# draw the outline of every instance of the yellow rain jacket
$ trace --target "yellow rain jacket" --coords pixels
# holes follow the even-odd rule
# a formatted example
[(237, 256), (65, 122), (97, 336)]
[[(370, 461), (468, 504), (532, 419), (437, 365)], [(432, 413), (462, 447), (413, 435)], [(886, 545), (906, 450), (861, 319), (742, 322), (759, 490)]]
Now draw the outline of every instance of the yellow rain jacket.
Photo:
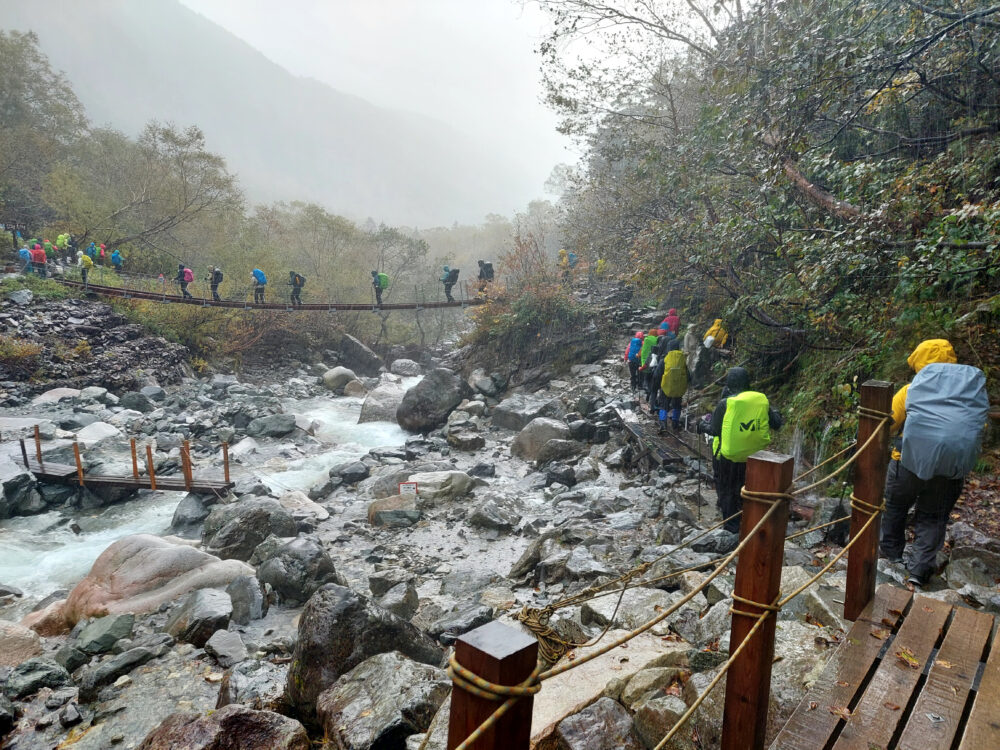
[[(937, 363), (946, 363), (955, 364), (958, 360), (952, 345), (946, 339), (929, 339), (920, 343), (907, 359), (908, 365), (917, 373), (928, 364)], [(910, 384), (905, 384), (894, 395), (892, 405), (893, 422), (890, 434), (897, 435), (901, 432), (906, 416), (906, 396)], [(894, 447), (892, 451), (892, 460), (899, 460), (901, 455), (899, 449)]]
[(715, 337), (712, 346), (716, 348), (723, 348), (728, 338), (728, 335), (723, 326), (723, 319), (716, 319), (711, 327), (706, 332), (703, 337), (703, 340), (708, 338), (710, 336)]

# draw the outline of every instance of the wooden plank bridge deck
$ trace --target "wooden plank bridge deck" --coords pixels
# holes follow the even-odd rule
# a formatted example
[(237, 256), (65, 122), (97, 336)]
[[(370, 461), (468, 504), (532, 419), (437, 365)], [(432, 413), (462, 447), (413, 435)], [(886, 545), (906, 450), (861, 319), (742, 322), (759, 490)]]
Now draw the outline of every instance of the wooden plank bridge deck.
[(1000, 644), (994, 649), (994, 616), (964, 607), (954, 606), (887, 584), (880, 586), (874, 599), (856, 621), (811, 690), (772, 743), (771, 750), (995, 750), (1000, 749)]
[[(156, 474), (155, 479), (155, 489), (167, 491), (188, 491), (198, 494), (221, 494), (235, 486), (235, 482), (230, 482), (192, 477), (189, 486), (183, 476), (163, 476)], [(33, 455), (27, 459), (27, 467), (40, 481), (63, 484), (79, 484), (78, 470), (75, 466), (45, 461), (40, 463)], [(129, 476), (102, 475), (83, 473), (83, 486), (99, 486), (138, 489), (152, 489), (152, 483), (149, 475)]]

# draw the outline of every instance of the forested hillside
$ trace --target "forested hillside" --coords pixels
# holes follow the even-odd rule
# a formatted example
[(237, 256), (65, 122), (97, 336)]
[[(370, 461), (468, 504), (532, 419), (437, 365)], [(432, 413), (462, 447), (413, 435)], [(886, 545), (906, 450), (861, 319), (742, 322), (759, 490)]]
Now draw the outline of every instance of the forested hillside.
[(868, 377), (907, 378), (906, 353), (924, 336), (950, 336), (963, 359), (984, 368), (994, 390), (1000, 363), (996, 354), (1000, 213), (1000, 7), (990, 2), (941, 0), (889, 2), (878, 0), (723, 2), (546, 0), (555, 31), (542, 46), (551, 102), (564, 115), (563, 126), (587, 147), (585, 164), (567, 179), (563, 226), (573, 244), (592, 258), (605, 258), (651, 297), (686, 309), (688, 318), (703, 322), (722, 316), (733, 333), (736, 354), (769, 389), (787, 382), (794, 419), (837, 412), (850, 397), (851, 386)]
[(0, 0), (0, 28), (35, 32), (54, 69), (65, 72), (92, 122), (136, 136), (150, 119), (200, 127), (210, 150), (224, 156), (252, 201), (297, 200), (316, 202), (350, 218), (423, 226), (479, 221), (489, 212), (509, 213), (539, 193), (542, 187), (503, 154), (506, 146), (486, 143), (449, 125), (446, 112), (437, 120), (377, 106), (314, 80), (296, 77), (229, 32), (173, 0), (88, 0), (84, 2)]

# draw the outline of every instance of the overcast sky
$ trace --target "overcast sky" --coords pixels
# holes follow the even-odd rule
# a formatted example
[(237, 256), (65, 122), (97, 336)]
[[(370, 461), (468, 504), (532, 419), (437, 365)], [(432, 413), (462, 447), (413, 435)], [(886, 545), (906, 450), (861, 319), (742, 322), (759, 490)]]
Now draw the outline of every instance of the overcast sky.
[(450, 122), (455, 126), (493, 141), (519, 143), (521, 163), (537, 173), (539, 193), (554, 164), (571, 161), (567, 140), (555, 131), (556, 118), (540, 100), (542, 92), (538, 55), (534, 51), (546, 27), (545, 15), (533, 6), (524, 7), (516, 0), (180, 0), (188, 7), (220, 24), (293, 73), (314, 78), (379, 105), (408, 110)]

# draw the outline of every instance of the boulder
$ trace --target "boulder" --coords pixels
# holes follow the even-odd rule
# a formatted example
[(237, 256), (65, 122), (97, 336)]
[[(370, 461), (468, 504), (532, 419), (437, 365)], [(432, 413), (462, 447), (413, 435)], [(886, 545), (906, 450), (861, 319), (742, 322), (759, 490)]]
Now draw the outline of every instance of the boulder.
[(207, 552), (223, 559), (249, 560), (257, 546), (270, 535), (288, 537), (297, 535), (298, 526), (292, 515), (275, 500), (265, 500), (240, 501), (236, 504), (216, 506), (205, 520), (202, 542)]
[(221, 682), (216, 706), (217, 708), (236, 703), (243, 704), (253, 709), (279, 711), (284, 708), (283, 695), (287, 669), (274, 664), (269, 661), (259, 661), (251, 659), (239, 663), (226, 671)]
[(87, 654), (98, 654), (110, 651), (116, 642), (124, 638), (131, 638), (133, 630), (135, 618), (133, 613), (125, 613), (98, 618), (87, 624), (77, 637), (74, 646)]
[(0, 464), (0, 519), (20, 515), (43, 512), (47, 505), (38, 490), (38, 484), (34, 475), (17, 464), (10, 461), (5, 461)]
[(561, 416), (562, 408), (556, 399), (546, 400), (520, 394), (514, 394), (501, 402), (495, 408), (492, 416), (494, 425), (503, 428), (518, 431), (540, 416), (553, 417)]
[(291, 491), (285, 493), (278, 498), (278, 503), (291, 514), (296, 521), (309, 520), (320, 522), (328, 519), (331, 514), (322, 506), (309, 499), (307, 495), (300, 491)]
[(395, 651), (376, 655), (362, 662), (338, 679), (336, 683), (317, 697), (317, 713), (326, 737), (336, 746), (353, 750), (377, 750), (381, 748), (403, 748), (407, 736), (427, 730), (436, 712), (451, 690), (451, 682), (443, 670), (416, 662)]
[(304, 604), (323, 584), (334, 583), (345, 585), (345, 581), (338, 575), (333, 562), (318, 540), (307, 537), (299, 537), (277, 548), (257, 569), (257, 576), (261, 583), (271, 586), (281, 602), (290, 605)]
[(77, 431), (77, 439), (83, 449), (88, 449), (92, 448), (101, 442), (111, 438), (120, 437), (122, 434), (120, 430), (113, 426), (104, 422), (96, 421)]
[(0, 619), (0, 667), (13, 667), (25, 661), (42, 653), (41, 641), (37, 633), (30, 629), (16, 623)]
[(72, 684), (70, 676), (66, 669), (51, 659), (40, 657), (35, 657), (21, 663), (12, 669), (2, 690), (11, 699), (20, 699), (33, 694), (44, 687), (53, 689)]
[(511, 445), (510, 449), (512, 454), (528, 461), (537, 460), (544, 445), (551, 440), (567, 440), (569, 436), (569, 428), (564, 422), (546, 417), (539, 417), (534, 419), (521, 430)]
[(339, 477), (344, 484), (352, 485), (364, 480), (370, 475), (370, 469), (367, 464), (360, 461), (352, 461), (337, 465), (330, 469), (329, 474), (330, 478)]
[(509, 532), (516, 526), (521, 519), (521, 511), (516, 501), (498, 494), (492, 494), (487, 496), (479, 503), (475, 507), (468, 520), (469, 525), (481, 528), (494, 529), (498, 531)]
[(471, 603), (454, 611), (446, 613), (427, 628), (428, 633), (439, 640), (443, 645), (451, 645), (462, 635), (489, 623), (493, 620), (494, 609), (486, 605), (477, 603)]
[(351, 380), (343, 388), (343, 395), (347, 397), (360, 398), (366, 395), (368, 391), (364, 383), (359, 380)]
[(382, 383), (367, 394), (362, 405), (358, 423), (365, 423), (379, 421), (395, 423), (397, 412), (407, 391), (402, 384), (395, 383)]
[(253, 575), (253, 569), (239, 561), (223, 561), (191, 546), (151, 535), (141, 534), (123, 537), (112, 544), (98, 557), (87, 576), (71, 591), (65, 602), (54, 602), (51, 610), (32, 613), (21, 623), (30, 626), (58, 616), (69, 627), (84, 618), (129, 612), (138, 614), (155, 611), (164, 603), (172, 601), (194, 590), (216, 586), (225, 586), (240, 575)]
[(19, 306), (25, 306), (30, 304), (34, 296), (32, 290), (25, 288), (14, 290), (6, 293), (6, 299)]
[[(646, 747), (656, 747), (666, 734), (686, 711), (687, 706), (681, 697), (673, 695), (659, 695), (655, 694), (635, 707), (634, 728)], [(684, 737), (684, 733), (680, 732), (674, 743), (670, 746), (672, 750), (694, 750), (694, 745)]]
[(449, 462), (443, 461), (414, 461), (401, 465), (392, 465), (379, 468), (370, 480), (359, 486), (359, 490), (364, 489), (375, 498), (382, 498), (399, 494), (398, 483), (409, 481), (410, 476), (417, 473), (454, 470), (454, 466)]
[(575, 440), (551, 439), (543, 444), (536, 457), (537, 465), (542, 466), (555, 462), (565, 461), (587, 453), (587, 446)]
[(140, 412), (145, 414), (153, 411), (156, 407), (152, 399), (148, 396), (140, 392), (125, 392), (120, 398), (119, 405), (123, 408)]
[(379, 601), (379, 606), (405, 620), (410, 620), (418, 609), (419, 601), (416, 589), (411, 580), (398, 584), (385, 593)]
[(227, 668), (246, 660), (248, 656), (246, 647), (238, 633), (225, 630), (218, 630), (205, 642), (205, 652), (214, 657), (221, 667)]
[(382, 360), (368, 347), (356, 338), (345, 333), (341, 340), (339, 348), (340, 360), (343, 364), (360, 374), (371, 377), (377, 376), (383, 366)]
[(644, 746), (633, 729), (631, 716), (620, 704), (608, 697), (603, 697), (581, 711), (562, 720), (556, 727), (554, 733), (547, 738), (544, 746), (545, 750), (644, 750)]
[(390, 528), (402, 528), (411, 526), (421, 519), (422, 513), (417, 507), (417, 497), (413, 495), (397, 495), (371, 502), (368, 507), (368, 522), (373, 526), (382, 526)]
[(466, 473), (452, 470), (448, 471), (422, 472), (410, 475), (408, 481), (417, 483), (418, 492), (417, 503), (420, 508), (430, 507), (438, 503), (451, 501), (466, 496), (474, 486), (475, 480)]
[(148, 385), (141, 388), (138, 392), (155, 402), (161, 402), (165, 400), (166, 396), (166, 391), (161, 387), (157, 385)]
[(421, 366), (415, 361), (407, 359), (398, 359), (393, 361), (390, 369), (390, 373), (404, 377), (412, 377), (419, 376), (422, 371)]
[(318, 590), (307, 603), (299, 621), (298, 635), (287, 680), (286, 695), (290, 706), (305, 716), (312, 716), (317, 696), (341, 677), (370, 656), (395, 650), (421, 663), (439, 666), (442, 660), (442, 652), (431, 640), (413, 625), (379, 607), (366, 597), (342, 586), (327, 584)]
[(81, 390), (66, 387), (62, 387), (48, 390), (32, 399), (32, 405), (37, 405), (54, 404), (64, 400), (74, 400), (80, 396)]
[(246, 434), (252, 437), (282, 437), (292, 432), (296, 427), (296, 418), (294, 414), (273, 414), (254, 419), (246, 426)]
[(475, 452), (485, 447), (486, 442), (484, 436), (476, 432), (464, 430), (460, 430), (456, 432), (449, 432), (447, 439), (448, 444), (456, 450), (467, 452)]
[(177, 506), (173, 515), (169, 533), (187, 538), (200, 538), (202, 534), (202, 527), (203, 523), (210, 513), (201, 496), (193, 493), (188, 493)]
[(15, 708), (8, 698), (0, 692), (0, 738), (4, 737), (15, 725), (17, 717)]
[(81, 700), (88, 702), (96, 699), (101, 688), (111, 684), (134, 669), (167, 652), (171, 646), (164, 643), (157, 649), (145, 647), (135, 647), (114, 655), (97, 665), (86, 669), (80, 677), (80, 696)]
[(236, 577), (225, 589), (231, 600), (233, 611), (230, 619), (240, 625), (246, 625), (265, 616), (269, 608), (260, 583), (257, 577), (250, 575)]
[(202, 648), (216, 630), (227, 628), (232, 614), (232, 603), (227, 593), (217, 589), (202, 589), (191, 593), (173, 610), (163, 629), (178, 640), (187, 642)]
[(338, 366), (326, 371), (322, 377), (324, 385), (331, 391), (337, 391), (342, 389), (348, 383), (357, 379), (356, 375), (353, 371), (346, 367)]
[(176, 713), (169, 716), (147, 735), (140, 746), (139, 750), (273, 750), (310, 750), (311, 744), (305, 729), (299, 722), (271, 711), (257, 711), (238, 704), (232, 704), (204, 715), (197, 713)]
[(429, 373), (417, 384), (406, 392), (396, 412), (396, 420), (400, 426), (409, 431), (425, 433), (444, 423), (450, 412), (463, 400), (469, 388), (462, 378), (452, 371), (444, 368), (436, 368)]

